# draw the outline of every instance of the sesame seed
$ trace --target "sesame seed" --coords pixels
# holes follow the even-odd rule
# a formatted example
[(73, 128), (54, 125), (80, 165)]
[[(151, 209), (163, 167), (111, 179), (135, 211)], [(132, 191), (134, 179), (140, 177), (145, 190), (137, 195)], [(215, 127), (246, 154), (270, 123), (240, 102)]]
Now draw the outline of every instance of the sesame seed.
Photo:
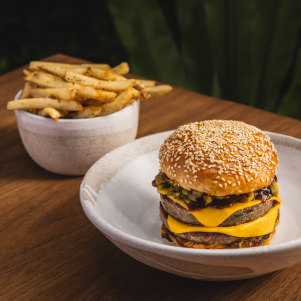
[[(219, 180), (222, 174), (225, 176), (220, 179), (226, 184), (232, 185), (240, 185), (241, 177), (244, 177), (243, 181), (250, 183), (256, 180), (259, 175), (265, 173), (269, 174), (259, 178), (262, 183), (271, 181), (270, 175), (276, 172), (278, 165), (277, 153), (269, 137), (257, 128), (239, 121), (211, 120), (204, 121), (191, 123), (180, 126), (171, 136), (169, 136), (161, 146), (159, 154), (159, 158), (161, 169), (171, 177), (176, 177), (175, 168), (183, 168), (185, 173), (192, 175), (202, 173), (212, 172), (212, 168), (216, 168), (216, 179)], [(225, 179), (228, 175), (232, 176), (231, 181)], [(181, 159), (181, 165), (176, 164)], [(170, 162), (173, 162), (172, 168)], [(236, 183), (232, 179), (235, 178)]]

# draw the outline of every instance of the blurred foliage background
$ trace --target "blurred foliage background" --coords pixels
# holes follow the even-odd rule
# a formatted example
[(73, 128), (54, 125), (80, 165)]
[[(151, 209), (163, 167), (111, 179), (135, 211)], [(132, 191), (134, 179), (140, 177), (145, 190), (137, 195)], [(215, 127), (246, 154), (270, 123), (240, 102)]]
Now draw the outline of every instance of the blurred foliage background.
[(133, 73), (206, 94), (247, 104), (282, 114), (301, 119), (301, 0), (295, 0), (184, 0), (127, 0), (87, 1), (79, 3), (68, 0), (60, 3), (48, 1), (0, 2), (0, 31), (1, 35), (0, 60), (0, 73), (6, 72), (31, 60), (36, 60), (55, 53), (64, 53), (97, 62), (104, 62), (115, 65), (124, 60), (129, 61)]

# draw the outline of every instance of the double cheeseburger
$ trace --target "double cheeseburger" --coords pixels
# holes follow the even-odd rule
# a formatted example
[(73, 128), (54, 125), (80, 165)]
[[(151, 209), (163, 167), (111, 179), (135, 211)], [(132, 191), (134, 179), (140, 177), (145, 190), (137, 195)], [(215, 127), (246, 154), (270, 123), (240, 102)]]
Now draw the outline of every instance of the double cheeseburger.
[(280, 206), (279, 191), (276, 174), (278, 163), (277, 153), (269, 137), (256, 127), (238, 121), (216, 120), (209, 120), (182, 125), (166, 139), (160, 149), (159, 156), (161, 169), (153, 182), (161, 196), (160, 209), (160, 215), (162, 222), (162, 237), (181, 247), (218, 249), (223, 248), (241, 248), (258, 246), (268, 244), (272, 237), (279, 219), (279, 210)]

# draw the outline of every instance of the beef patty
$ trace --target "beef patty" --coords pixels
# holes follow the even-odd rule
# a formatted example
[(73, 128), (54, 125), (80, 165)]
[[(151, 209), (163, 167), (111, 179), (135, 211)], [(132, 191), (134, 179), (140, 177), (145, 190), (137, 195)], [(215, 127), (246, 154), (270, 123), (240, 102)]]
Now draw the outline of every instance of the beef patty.
[(176, 245), (181, 246), (200, 248), (200, 244), (202, 248), (206, 247), (221, 248), (231, 248), (244, 247), (257, 246), (265, 244), (271, 239), (273, 233), (261, 236), (256, 237), (244, 238), (236, 237), (228, 235), (222, 233), (206, 232), (198, 232), (176, 233), (172, 233), (169, 228), (167, 221), (168, 214), (160, 204), (160, 217), (163, 223), (162, 230), (162, 237), (166, 238), (173, 241)]
[[(263, 202), (259, 204), (252, 207), (248, 207), (237, 211), (230, 216), (221, 224), (218, 226), (233, 226), (249, 222), (254, 220), (260, 217), (265, 215), (274, 205), (276, 201), (269, 201), (267, 202)], [(170, 199), (165, 195), (160, 195), (161, 199), (161, 203), (165, 211), (170, 215), (177, 219), (185, 223), (202, 226), (202, 224), (186, 209), (177, 203)]]

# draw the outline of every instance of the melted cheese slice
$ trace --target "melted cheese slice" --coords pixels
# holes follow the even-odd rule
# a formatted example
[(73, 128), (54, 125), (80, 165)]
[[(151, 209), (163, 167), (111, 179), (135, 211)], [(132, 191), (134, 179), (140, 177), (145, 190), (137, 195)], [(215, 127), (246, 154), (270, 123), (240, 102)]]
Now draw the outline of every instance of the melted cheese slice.
[[(200, 223), (206, 227), (216, 227), (225, 221), (229, 217), (236, 212), (240, 210), (260, 204), (263, 201), (257, 200), (250, 201), (244, 202), (239, 202), (235, 203), (231, 206), (220, 209), (212, 207), (208, 207), (195, 210), (190, 210), (184, 201), (176, 199), (169, 195), (168, 197), (189, 211)], [(267, 200), (266, 202), (270, 201), (275, 200), (281, 204), (279, 197), (274, 196)], [(162, 194), (166, 194), (168, 190), (161, 190), (157, 192)]]
[(252, 237), (265, 235), (273, 232), (280, 207), (280, 203), (271, 208), (266, 215), (248, 223), (241, 224), (236, 226), (224, 227), (213, 227), (211, 228), (199, 226), (194, 226), (180, 222), (172, 217), (173, 216), (168, 216), (167, 221), (170, 231), (174, 233), (200, 232), (210, 232), (221, 233), (237, 237)]

